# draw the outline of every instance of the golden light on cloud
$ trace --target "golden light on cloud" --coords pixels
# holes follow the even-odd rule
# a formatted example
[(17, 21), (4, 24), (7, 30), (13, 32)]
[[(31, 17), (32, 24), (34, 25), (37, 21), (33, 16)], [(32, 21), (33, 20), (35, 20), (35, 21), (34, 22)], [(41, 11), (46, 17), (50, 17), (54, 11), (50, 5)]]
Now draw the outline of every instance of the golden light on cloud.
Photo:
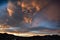
[(36, 10), (39, 11), (40, 9), (40, 7), (38, 6), (36, 6)]
[[(7, 25), (5, 25), (3, 24), (3, 25), (0, 25), (0, 33), (7, 33), (7, 34), (12, 34), (17, 36), (25, 36), (25, 37), (36, 36), (36, 35), (39, 35), (39, 36), (44, 36), (44, 35), (52, 35), (52, 34), (58, 34), (59, 36), (60, 30), (59, 30), (59, 27), (56, 27), (54, 26), (55, 24), (52, 24), (52, 22), (50, 23), (50, 21), (49, 20), (51, 19), (54, 19), (55, 20), (56, 17), (59, 15), (55, 14), (56, 12), (55, 13), (50, 13), (54, 11), (50, 11), (51, 8), (49, 9), (49, 7), (48, 8), (49, 10), (46, 9), (48, 11), (47, 13), (44, 12), (45, 9), (41, 11), (41, 14), (40, 11), (42, 9), (45, 8), (46, 5), (47, 5), (47, 2), (45, 1), (44, 2), (41, 0), (41, 2), (40, 1), (39, 2), (35, 0), (27, 1), (27, 0), (22, 1), (22, 2), (16, 0), (15, 2), (8, 2), (7, 12), (8, 12), (9, 16), (6, 17), (6, 20), (3, 20), (3, 17), (2, 19), (4, 24), (6, 22)], [(58, 29), (57, 31), (56, 30), (51, 30), (51, 29)], [(4, 19), (5, 19), (5, 16), (4, 16)], [(47, 18), (44, 18), (46, 16)], [(47, 20), (48, 17), (49, 20)], [(10, 16), (12, 16), (11, 18)], [(9, 25), (11, 25), (11, 27)], [(15, 29), (14, 27), (16, 27)], [(55, 8), (54, 9), (55, 10)], [(46, 15), (44, 16), (44, 15)], [(53, 16), (53, 15), (55, 15)], [(33, 30), (35, 30), (33, 31)], [(36, 30), (38, 30), (36, 31)], [(11, 31), (13, 31), (11, 32)], [(23, 31), (21, 32), (21, 31)], [(24, 32), (22, 33), (22, 32)], [(41, 32), (43, 32), (41, 33)], [(53, 9), (53, 8), (52, 8)], [(39, 14), (38, 14), (39, 13)], [(35, 15), (36, 14), (36, 15)], [(57, 16), (56, 16), (57, 15)], [(46, 21), (47, 20), (47, 21)], [(49, 21), (49, 22), (48, 21)], [(7, 26), (8, 25), (8, 26)], [(53, 26), (54, 26), (54, 27)], [(26, 28), (25, 28), (26, 27)], [(58, 32), (59, 32), (59, 33)]]
[[(29, 17), (29, 16), (34, 16), (35, 12), (40, 11), (40, 5), (37, 4), (35, 1), (32, 1), (33, 2), (28, 4), (25, 1), (22, 2), (21, 7), (22, 7), (22, 10), (23, 12), (26, 11), (24, 15), (24, 20), (26, 23), (30, 23), (31, 24), (32, 23), (32, 17)], [(34, 13), (32, 13), (33, 12), (33, 8), (36, 9)], [(29, 16), (27, 16), (27, 13)], [(28, 11), (27, 10), (28, 10)], [(28, 13), (29, 12), (29, 13)], [(25, 15), (26, 14), (26, 15)], [(25, 17), (26, 16), (26, 17)]]
[(30, 18), (24, 17), (24, 22), (26, 23), (30, 23), (31, 25), (32, 19), (33, 18)]
[(40, 11), (40, 5), (37, 5), (39, 4), (34, 1), (31, 2), (33, 3), (31, 3), (34, 8), (36, 8), (36, 11)]
[(27, 6), (28, 5), (24, 2), (22, 2), (21, 5), (22, 8), (26, 8)]
[(0, 24), (0, 32), (5, 32), (7, 28), (8, 30), (9, 26), (4, 24)]
[(21, 5), (21, 4), (18, 0), (17, 5)]
[[(32, 18), (35, 15), (35, 12), (37, 12), (40, 11), (43, 7), (42, 5), (44, 4), (46, 6), (47, 4), (44, 4), (44, 3), (43, 4), (42, 3), (40, 4), (40, 1), (39, 2), (35, 0), (30, 0), (30, 2), (26, 0), (21, 2), (19, 0), (15, 2), (17, 3), (17, 5), (11, 2), (8, 2), (8, 6), (7, 9), (9, 16), (12, 16), (15, 11), (17, 9), (19, 8), (17, 6), (21, 6), (22, 9), (22, 12), (25, 12), (23, 15), (24, 15), (24, 20), (26, 23), (30, 23), (31, 24), (32, 21)], [(29, 16), (27, 16), (27, 13)], [(29, 17), (29, 16), (32, 16), (32, 17)], [(26, 18), (25, 16), (27, 16)], [(15, 8), (17, 8), (15, 9)], [(32, 13), (32, 12), (34, 12)], [(42, 1), (41, 1), (42, 2)], [(16, 6), (15, 5), (16, 5)], [(25, 12), (26, 11), (26, 12)], [(26, 14), (26, 15), (25, 15)]]
[[(60, 35), (58, 32), (60, 32), (60, 30), (52, 31), (54, 30), (50, 31), (52, 30), (40, 30), (39, 33), (37, 33), (33, 31), (25, 32), (21, 32), (17, 30), (12, 31), (14, 30), (11, 31), (13, 32), (7, 31), (6, 32), (7, 28), (9, 31), (10, 26), (6, 25), (0, 25), (0, 33), (4, 34), (3, 33), (11, 34), (17, 36), (27, 37), (36, 36), (38, 35), (39, 36), (51, 35), (55, 34), (54, 35), (58, 34), (56, 35)], [(1, 28), (2, 28), (2, 29), (1, 30)], [(12, 29), (13, 29), (13, 28), (12, 27)]]
[(12, 16), (13, 12), (14, 11), (8, 8), (7, 9), (9, 16)]
[(40, 36), (51, 35), (53, 34), (37, 34), (30, 32), (25, 33), (21, 33), (11, 32), (2, 32), (4, 31), (0, 32), (0, 33), (4, 34), (3, 33), (11, 34), (17, 36), (27, 37), (38, 36), (36, 35)]
[(32, 6), (35, 7), (36, 5), (35, 1), (32, 1)]

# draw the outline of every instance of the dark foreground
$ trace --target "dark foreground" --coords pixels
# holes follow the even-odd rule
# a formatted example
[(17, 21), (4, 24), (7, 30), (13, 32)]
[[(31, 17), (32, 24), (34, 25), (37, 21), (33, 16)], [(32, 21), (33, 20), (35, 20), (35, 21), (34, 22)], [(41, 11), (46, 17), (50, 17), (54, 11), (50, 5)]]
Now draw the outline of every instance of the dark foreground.
[(56, 40), (60, 40), (59, 37), (60, 39), (60, 36), (58, 35), (51, 35), (53, 36), (49, 35), (43, 36), (39, 36), (27, 37), (20, 37), (9, 34), (4, 33), (6, 34), (1, 34), (0, 32), (0, 40)]

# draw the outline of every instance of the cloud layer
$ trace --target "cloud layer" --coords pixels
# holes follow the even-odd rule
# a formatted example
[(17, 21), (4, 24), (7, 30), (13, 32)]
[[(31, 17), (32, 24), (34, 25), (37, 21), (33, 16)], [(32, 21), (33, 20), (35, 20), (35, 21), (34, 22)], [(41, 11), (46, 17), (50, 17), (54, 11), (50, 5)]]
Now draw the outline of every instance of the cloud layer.
[[(27, 10), (25, 11), (25, 14), (24, 13), (22, 10), (26, 10), (21, 7), (21, 6), (18, 6), (15, 3), (12, 3), (13, 4), (13, 6), (11, 5), (12, 9), (10, 10), (15, 11), (13, 12), (12, 16), (9, 16), (9, 12), (7, 10), (8, 3), (7, 4), (2, 4), (2, 5), (0, 5), (0, 24), (2, 24), (2, 25), (9, 25), (10, 28), (6, 29), (6, 31), (19, 31), (19, 32), (29, 32), (30, 31), (32, 32), (32, 31), (35, 31), (36, 32), (36, 31), (40, 31), (41, 30), (42, 32), (44, 32), (44, 30), (49, 30), (45, 32), (51, 31), (50, 30), (60, 30), (60, 20), (59, 20), (59, 14), (60, 14), (59, 12), (60, 12), (59, 10), (60, 10), (59, 8), (59, 5), (58, 2), (54, 2), (53, 1), (51, 2), (51, 1), (46, 4), (44, 4), (43, 1), (39, 1), (40, 4), (38, 4), (38, 0), (37, 1), (36, 0), (33, 0), (33, 1), (36, 1), (36, 4), (38, 4), (37, 6), (41, 9), (38, 12), (36, 8), (34, 8), (36, 6), (32, 7), (33, 9), (31, 13), (30, 12), (26, 12), (26, 11), (29, 11)], [(31, 24), (29, 23), (24, 22), (24, 18), (26, 13), (26, 17), (31, 17), (32, 16), (32, 23)], [(28, 3), (27, 2), (30, 2), (30, 1), (25, 0), (24, 2)], [(33, 16), (31, 14), (32, 13), (35, 14)], [(46, 3), (46, 1), (44, 1)], [(40, 3), (40, 2), (42, 2), (42, 3)], [(40, 5), (40, 7), (38, 5)], [(18, 2), (16, 1), (16, 2)], [(48, 4), (48, 3), (50, 3)], [(27, 7), (28, 8), (28, 6)], [(35, 11), (33, 12), (33, 11)], [(22, 2), (23, 2), (23, 1)], [(28, 5), (28, 4), (27, 4)], [(41, 5), (40, 4), (41, 4)], [(29, 7), (30, 7), (30, 6)], [(40, 7), (41, 7), (41, 8)], [(30, 10), (30, 9), (29, 9)], [(30, 15), (29, 14), (30, 14)], [(29, 16), (28, 15), (29, 15)], [(28, 21), (29, 22), (29, 21)], [(57, 31), (56, 31), (57, 32)], [(59, 31), (58, 32), (59, 32)]]

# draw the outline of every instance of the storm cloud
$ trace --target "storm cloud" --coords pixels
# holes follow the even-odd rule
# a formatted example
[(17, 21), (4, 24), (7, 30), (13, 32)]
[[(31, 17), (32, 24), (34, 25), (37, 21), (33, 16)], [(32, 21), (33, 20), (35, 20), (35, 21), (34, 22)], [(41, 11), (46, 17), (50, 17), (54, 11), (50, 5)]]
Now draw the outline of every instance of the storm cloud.
[[(59, 9), (60, 5), (59, 5), (59, 1), (56, 0), (33, 0), (34, 2), (36, 2), (37, 6), (39, 5), (39, 7), (40, 9), (39, 9), (39, 11), (37, 11), (37, 8), (32, 7), (32, 13), (36, 15), (33, 16), (31, 15), (31, 12), (30, 15), (29, 15), (29, 12), (27, 12), (27, 13), (25, 11), (23, 12), (22, 10), (24, 9), (21, 7), (21, 5), (19, 6), (17, 4), (18, 1), (17, 0), (13, 0), (14, 1), (10, 0), (8, 3), (5, 3), (0, 5), (0, 24), (9, 25), (11, 28), (10, 29), (6, 29), (6, 31), (14, 31), (16, 30), (20, 32), (29, 32), (29, 31), (40, 31), (40, 30), (49, 30), (47, 32), (51, 30), (60, 30), (60, 18), (59, 17), (60, 17), (59, 13), (60, 14), (60, 9)], [(28, 17), (32, 16), (32, 23), (30, 24), (30, 23), (26, 23), (26, 22), (24, 22), (24, 16), (25, 15), (24, 12), (26, 13), (26, 15)], [(11, 6), (9, 8), (11, 7), (11, 10), (13, 10), (14, 11), (13, 13), (12, 16), (9, 16), (9, 12), (7, 10), (9, 2), (11, 2), (12, 3)], [(22, 3), (22, 2), (28, 3), (27, 5), (29, 5), (27, 8), (30, 7), (30, 3), (32, 2), (32, 0), (27, 1), (27, 0), (23, 0), (18, 2), (20, 2)], [(25, 10), (28, 11), (28, 10)], [(40, 8), (41, 7), (41, 8)], [(29, 16), (28, 16), (29, 15)], [(60, 32), (60, 31), (59, 32)]]

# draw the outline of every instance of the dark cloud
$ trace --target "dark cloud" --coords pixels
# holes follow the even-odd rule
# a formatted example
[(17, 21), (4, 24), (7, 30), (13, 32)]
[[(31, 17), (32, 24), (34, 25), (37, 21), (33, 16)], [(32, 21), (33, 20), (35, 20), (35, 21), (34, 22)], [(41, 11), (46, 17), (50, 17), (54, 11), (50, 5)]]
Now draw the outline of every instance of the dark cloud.
[[(56, 1), (54, 2), (54, 0), (52, 1), (49, 0), (49, 4), (45, 6), (42, 6), (43, 8), (41, 8), (41, 10), (39, 12), (35, 12), (36, 14), (35, 16), (33, 16), (33, 21), (32, 21), (32, 24), (26, 23), (23, 22), (23, 17), (24, 17), (24, 15), (22, 11), (22, 8), (21, 7), (14, 4), (15, 6), (13, 8), (14, 8), (14, 14), (11, 17), (8, 15), (8, 12), (7, 12), (7, 5), (6, 4), (4, 4), (0, 6), (0, 24), (5, 24), (8, 25), (12, 27), (12, 29), (8, 29), (8, 31), (15, 31), (16, 30), (20, 32), (21, 31), (22, 32), (34, 31), (34, 30), (37, 30), (38, 31), (38, 30), (60, 30), (60, 18), (59, 17), (60, 15), (59, 15), (60, 13), (59, 13), (60, 11), (59, 11), (60, 9), (59, 9), (58, 1), (57, 2)], [(24, 1), (28, 2), (27, 0)], [(38, 0), (37, 1), (35, 0), (38, 3)], [(15, 2), (15, 0), (13, 0)], [(15, 6), (17, 7), (15, 8)], [(18, 13), (18, 11), (20, 12)], [(41, 0), (39, 2), (40, 2)], [(16, 0), (17, 1), (17, 0)], [(43, 1), (42, 1), (43, 2)], [(43, 3), (44, 4), (44, 3)], [(3, 6), (3, 7), (2, 7)], [(27, 15), (28, 16), (28, 15)], [(16, 28), (15, 27), (16, 27)], [(14, 28), (14, 29), (13, 29)]]

